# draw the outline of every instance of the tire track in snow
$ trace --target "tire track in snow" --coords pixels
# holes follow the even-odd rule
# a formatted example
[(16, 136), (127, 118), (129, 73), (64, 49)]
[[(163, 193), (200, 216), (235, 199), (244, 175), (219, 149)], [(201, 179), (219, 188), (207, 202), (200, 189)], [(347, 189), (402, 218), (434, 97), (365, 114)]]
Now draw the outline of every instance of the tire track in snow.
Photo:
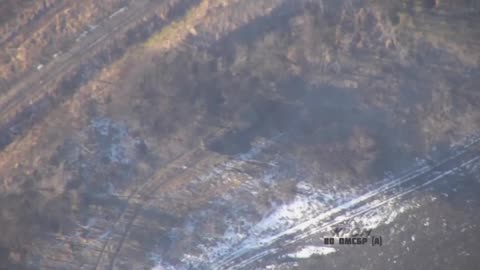
[(326, 212), (313, 217), (275, 235), (254, 241), (248, 238), (239, 245), (236, 251), (214, 263), (210, 265), (210, 269), (241, 269), (259, 260), (275, 253), (278, 249), (270, 249), (276, 244), (281, 244), (283, 248), (288, 245), (292, 245), (316, 233), (326, 230), (330, 227), (366, 213), (431, 184), (466, 167), (480, 159), (475, 148), (479, 142), (479, 138), (466, 145), (462, 150), (433, 166), (425, 166), (410, 172), (403, 176), (392, 180), (366, 193), (347, 202), (332, 208)]

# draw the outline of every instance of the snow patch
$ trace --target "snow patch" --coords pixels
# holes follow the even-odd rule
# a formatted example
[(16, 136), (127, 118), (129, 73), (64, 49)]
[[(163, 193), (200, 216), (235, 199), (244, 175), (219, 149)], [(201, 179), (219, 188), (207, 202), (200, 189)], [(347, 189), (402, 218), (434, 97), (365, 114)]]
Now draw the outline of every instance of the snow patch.
[(318, 256), (325, 255), (336, 252), (336, 249), (332, 247), (325, 247), (311, 246), (307, 246), (294, 253), (293, 253), (286, 255), (290, 258), (297, 259), (306, 259), (316, 255)]
[(126, 165), (132, 161), (128, 157), (133, 150), (138, 141), (130, 136), (127, 128), (118, 123), (117, 123), (110, 119), (106, 118), (97, 118), (91, 121), (90, 126), (100, 137), (100, 144), (101, 150), (108, 158), (112, 162), (121, 164)]

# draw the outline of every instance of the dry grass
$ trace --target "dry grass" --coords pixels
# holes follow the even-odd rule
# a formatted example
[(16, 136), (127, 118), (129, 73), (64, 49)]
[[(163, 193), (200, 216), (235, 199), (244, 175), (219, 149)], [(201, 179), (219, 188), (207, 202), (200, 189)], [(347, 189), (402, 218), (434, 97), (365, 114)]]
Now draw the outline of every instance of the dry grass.
[(157, 48), (162, 45), (168, 47), (179, 42), (189, 33), (195, 33), (194, 26), (199, 23), (202, 18), (206, 15), (210, 5), (211, 0), (204, 0), (197, 6), (191, 9), (187, 12), (185, 16), (178, 20), (173, 22), (167, 26), (163, 28), (160, 32), (152, 36), (146, 43), (146, 47), (151, 48)]

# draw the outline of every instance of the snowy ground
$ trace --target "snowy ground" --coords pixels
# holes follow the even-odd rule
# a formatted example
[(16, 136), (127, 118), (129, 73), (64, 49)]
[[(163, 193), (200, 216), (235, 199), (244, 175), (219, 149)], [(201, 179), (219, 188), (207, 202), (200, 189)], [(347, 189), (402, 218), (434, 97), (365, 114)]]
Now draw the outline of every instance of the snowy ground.
[[(236, 269), (251, 269), (259, 264), (268, 269), (282, 269), (299, 268), (297, 263), (285, 262), (285, 258), (292, 260), (301, 260), (321, 255), (328, 256), (335, 255), (336, 247), (326, 247), (321, 245), (322, 237), (330, 237), (332, 229), (336, 226), (361, 228), (374, 230), (387, 227), (395, 228), (394, 224), (400, 224), (397, 218), (419, 210), (426, 201), (434, 202), (439, 195), (432, 195), (426, 199), (423, 192), (434, 183), (454, 178), (465, 173), (470, 174), (477, 170), (479, 157), (476, 152), (468, 150), (479, 140), (473, 139), (462, 146), (454, 148), (451, 156), (430, 165), (423, 161), (417, 159), (417, 165), (403, 175), (396, 177), (390, 176), (373, 186), (339, 187), (333, 180), (331, 186), (316, 187), (310, 183), (309, 179), (301, 179), (282, 170), (278, 156), (270, 154), (276, 151), (267, 151), (272, 145), (268, 142), (260, 143), (249, 152), (217, 169), (215, 174), (209, 174), (204, 180), (221, 174), (224, 181), (240, 180), (243, 184), (212, 203), (209, 208), (191, 215), (182, 230), (177, 230), (172, 238), (179, 242), (196, 234), (196, 245), (185, 251), (179, 263), (172, 264), (163, 260), (157, 256), (153, 256), (157, 264), (154, 270), (167, 269)], [(294, 196), (282, 197), (280, 191), (288, 183), (295, 185)], [(224, 227), (223, 233), (210, 233), (205, 230), (209, 226)], [(250, 169), (251, 160), (270, 165), (260, 168)], [(259, 207), (266, 196), (271, 203), (266, 207)], [(426, 227), (430, 226), (430, 221), (427, 217), (421, 224)], [(397, 229), (397, 234), (408, 230), (404, 226)], [(413, 233), (407, 241), (414, 242), (416, 237)], [(405, 247), (405, 240), (398, 245)], [(316, 245), (308, 244), (316, 241)]]

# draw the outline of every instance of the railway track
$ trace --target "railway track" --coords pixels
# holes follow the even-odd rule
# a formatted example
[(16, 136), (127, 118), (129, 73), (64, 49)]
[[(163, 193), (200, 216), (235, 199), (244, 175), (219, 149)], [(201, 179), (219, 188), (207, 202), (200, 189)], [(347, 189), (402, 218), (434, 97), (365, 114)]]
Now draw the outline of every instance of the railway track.
[[(49, 87), (68, 70), (77, 65), (79, 61), (89, 56), (89, 52), (94, 51), (94, 47), (98, 47), (110, 37), (119, 32), (130, 23), (143, 17), (148, 15), (148, 11), (152, 12), (153, 8), (157, 3), (155, 1), (141, 0), (135, 2), (135, 5), (131, 5), (121, 16), (117, 16), (107, 21), (84, 39), (79, 41), (73, 48), (45, 66), (38, 72), (34, 73), (28, 78), (23, 79), (20, 83), (10, 89), (0, 100), (0, 124), (3, 124), (16, 113), (27, 107), (49, 91)], [(94, 44), (94, 46), (89, 45)]]
[[(47, 64), (39, 71), (26, 78), (0, 98), (0, 133), (4, 134), (0, 140), (0, 151), (2, 150), (46, 115), (51, 108), (57, 105), (60, 101), (74, 93), (81, 83), (75, 80), (83, 80), (83, 72), (89, 72), (89, 66), (95, 57), (104, 53), (113, 48), (118, 48), (110, 44), (114, 37), (118, 37), (137, 27), (141, 19), (150, 18), (158, 27), (162, 27), (182, 15), (192, 5), (198, 2), (197, 0), (173, 0), (165, 3), (158, 0), (140, 0), (126, 6), (110, 15), (110, 19), (106, 21), (89, 34), (80, 39), (70, 51), (61, 55), (56, 59)], [(154, 16), (158, 5), (168, 5), (168, 13), (166, 18), (156, 20)], [(108, 48), (103, 48), (104, 44), (109, 42)], [(74, 79), (65, 77), (72, 74)], [(131, 46), (136, 43), (124, 45)], [(124, 50), (120, 49), (123, 55)]]
[[(63, 77), (63, 75), (69, 71), (85, 59), (87, 59), (95, 54), (96, 48), (100, 47), (105, 43), (111, 40), (110, 38), (118, 34), (131, 28), (131, 24), (139, 20), (153, 15), (156, 11), (155, 7), (162, 3), (158, 0), (141, 0), (135, 1), (131, 4), (114, 13), (99, 26), (81, 39), (67, 52), (61, 55), (47, 64), (38, 72), (32, 73), (30, 77), (24, 79), (19, 83), (8, 90), (0, 99), (0, 126), (8, 122), (14, 115), (27, 108), (33, 103), (49, 92), (50, 88)], [(171, 9), (175, 9), (179, 5), (187, 3), (193, 4), (197, 1), (176, 1)], [(172, 20), (179, 14), (173, 14), (173, 18), (168, 18)], [(174, 13), (179, 11), (177, 9)]]

